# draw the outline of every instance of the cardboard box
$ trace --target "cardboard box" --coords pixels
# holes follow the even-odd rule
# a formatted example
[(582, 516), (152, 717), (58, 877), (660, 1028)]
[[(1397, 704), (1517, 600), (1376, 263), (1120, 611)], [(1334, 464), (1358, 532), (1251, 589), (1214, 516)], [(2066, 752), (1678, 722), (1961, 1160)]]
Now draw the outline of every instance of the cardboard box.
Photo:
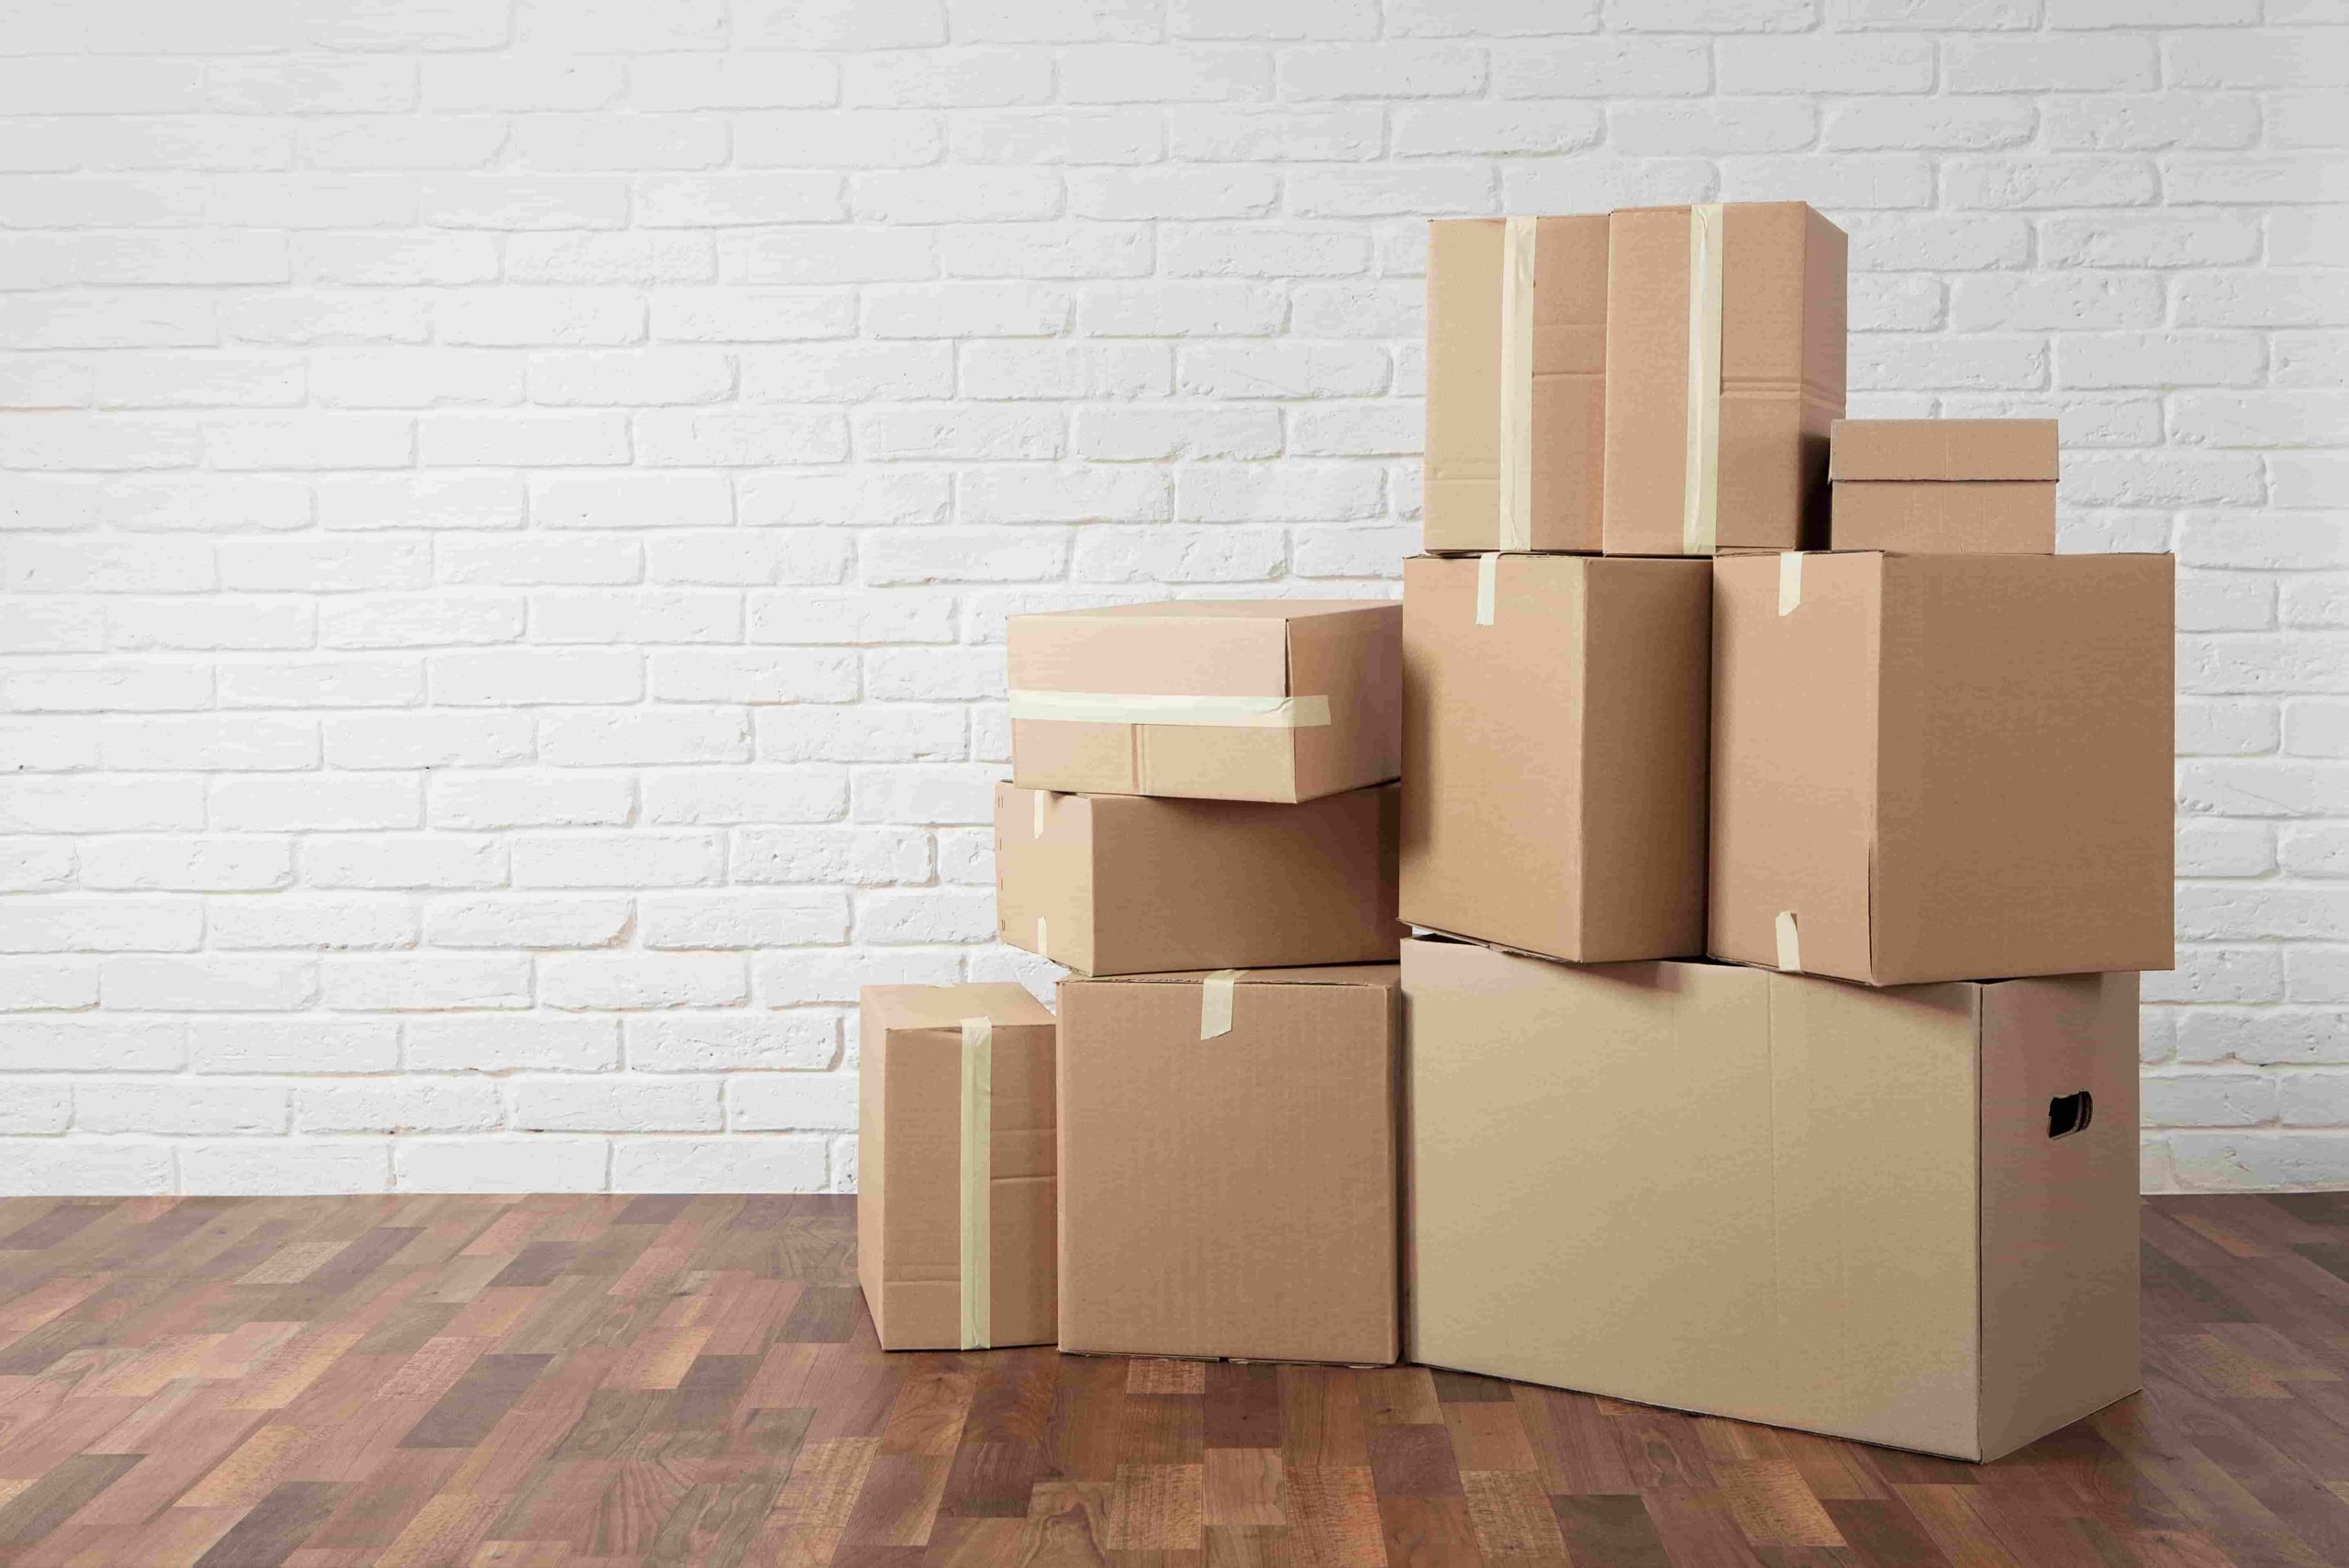
[(1014, 783), (1056, 791), (1289, 802), (1307, 800), (1393, 779), (1399, 769), (1399, 606), (1386, 600), (1165, 601), (1009, 617), (1008, 634)]
[(999, 940), (1090, 974), (1123, 974), (1184, 969), (1393, 961), (1401, 931), (1397, 920), (1397, 790), (1391, 784), (1290, 806), (1109, 795), (1065, 795), (998, 784), (996, 795), (996, 847)]
[(1390, 964), (1064, 982), (1061, 986), (1062, 1349), (1081, 1352), (1372, 1363), (1393, 1362), (1398, 1341), (1397, 1063), (1397, 968)]
[(1607, 424), (1604, 548), (1609, 554), (1691, 554), (1819, 547), (1827, 539), (1829, 428), (1844, 413), (1846, 380), (1847, 248), (1843, 232), (1802, 203), (1757, 203), (1619, 210), (1610, 218), (1606, 375)]
[(1843, 553), (1717, 560), (1714, 590), (1712, 817), (1709, 949), (1712, 956), (1885, 984), (1963, 978), (2170, 968), (2173, 950), (2173, 562), (2161, 555), (1899, 555)]
[(1711, 573), (1705, 561), (1504, 554), (1477, 560), (1416, 558), (1405, 563), (1405, 750), (1400, 912), (1406, 922), (1569, 960), (1594, 961), (1696, 955), (1703, 952)]
[(1018, 984), (869, 985), (861, 992), (858, 1277), (884, 1349), (952, 1349), (1052, 1343), (1055, 1338), (1057, 1157), (1054, 1087), (1055, 1024), (1052, 1014)]
[(1427, 278), (1428, 356), (1422, 514), (1424, 546), (1431, 552), (1508, 550), (1596, 551), (1599, 549), (1604, 464), (1608, 219), (1603, 216), (1434, 220), (1430, 226)]
[(1836, 421), (1831, 438), (1831, 548), (1925, 553), (2054, 552), (2059, 439), (2054, 419), (1895, 419)]
[(1830, 981), (1697, 962), (1575, 967), (1418, 939), (1404, 944), (1409, 1119), (1407, 1356), (1427, 1363), (1972, 1460), (1995, 1459), (2132, 1393), (2138, 1382), (2136, 976), (2090, 975), (1876, 991)]

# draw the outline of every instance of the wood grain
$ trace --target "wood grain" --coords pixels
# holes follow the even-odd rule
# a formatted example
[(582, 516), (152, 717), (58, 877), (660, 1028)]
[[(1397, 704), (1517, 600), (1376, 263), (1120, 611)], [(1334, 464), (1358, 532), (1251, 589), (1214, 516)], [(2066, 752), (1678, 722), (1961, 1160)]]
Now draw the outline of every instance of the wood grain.
[(1426, 1368), (1361, 1369), (1060, 1356), (1048, 1350), (884, 1355), (856, 1292), (851, 1200), (801, 1195), (0, 1200), (0, 1565), (277, 1564), (286, 1568), (785, 1563), (789, 1568), (1669, 1568), (1844, 1565), (1876, 1568), (2313, 1568), (2349, 1562), (2349, 1195), (2155, 1198), (2144, 1211), (2144, 1393), (1987, 1467)]

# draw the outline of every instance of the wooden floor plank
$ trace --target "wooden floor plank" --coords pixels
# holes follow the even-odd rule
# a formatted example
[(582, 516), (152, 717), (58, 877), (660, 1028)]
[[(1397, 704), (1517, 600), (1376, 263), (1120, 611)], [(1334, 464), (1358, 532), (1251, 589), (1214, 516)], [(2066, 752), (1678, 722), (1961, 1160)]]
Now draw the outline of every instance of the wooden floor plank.
[(2143, 1291), (2147, 1392), (1986, 1467), (1451, 1372), (1061, 1356), (1047, 1349), (884, 1354), (854, 1286), (852, 1199), (715, 1195), (0, 1200), (0, 1564), (356, 1567), (453, 1564), (785, 1563), (790, 1568), (2302, 1568), (2349, 1561), (2349, 1197), (2312, 1195), (2149, 1199)]

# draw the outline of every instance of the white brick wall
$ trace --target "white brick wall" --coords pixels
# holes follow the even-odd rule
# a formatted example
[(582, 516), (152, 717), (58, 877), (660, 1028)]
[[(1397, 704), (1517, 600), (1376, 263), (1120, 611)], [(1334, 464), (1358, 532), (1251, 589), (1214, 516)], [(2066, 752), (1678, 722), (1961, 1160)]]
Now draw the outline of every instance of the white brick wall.
[(696, 0), (638, 6), (507, 0), (181, 6), (149, 0), (26, 0), (0, 10), (0, 1191), (836, 1188), (852, 1184), (853, 995), (861, 981), (1046, 975), (987, 941), (986, 786), (1004, 771), (999, 628), (1011, 611), (1158, 594), (1386, 593), (1416, 530), (1421, 218), (1695, 198), (1809, 197), (1853, 234), (1855, 413), (2062, 414), (2068, 544), (2180, 551), (2181, 969), (2148, 981), (2146, 1182), (2154, 1187), (2349, 1184), (2349, 528), (2344, 528), (2348, 10), (2317, 0)]

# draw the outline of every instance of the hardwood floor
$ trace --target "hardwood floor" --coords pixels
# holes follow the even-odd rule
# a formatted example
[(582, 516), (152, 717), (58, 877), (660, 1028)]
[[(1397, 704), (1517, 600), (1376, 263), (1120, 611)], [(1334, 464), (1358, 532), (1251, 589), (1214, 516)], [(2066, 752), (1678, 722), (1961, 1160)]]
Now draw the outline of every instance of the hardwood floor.
[(34, 1200), (0, 1201), (0, 1563), (118, 1565), (758, 1564), (853, 1568), (1574, 1568), (1857, 1563), (1915, 1568), (2066, 1564), (2173, 1568), (2349, 1562), (2349, 1195), (2151, 1199), (2145, 1221), (2145, 1394), (1984, 1468), (1447, 1373), (1070, 1358), (1044, 1350), (883, 1355), (854, 1287), (850, 1199), (785, 1196)]

